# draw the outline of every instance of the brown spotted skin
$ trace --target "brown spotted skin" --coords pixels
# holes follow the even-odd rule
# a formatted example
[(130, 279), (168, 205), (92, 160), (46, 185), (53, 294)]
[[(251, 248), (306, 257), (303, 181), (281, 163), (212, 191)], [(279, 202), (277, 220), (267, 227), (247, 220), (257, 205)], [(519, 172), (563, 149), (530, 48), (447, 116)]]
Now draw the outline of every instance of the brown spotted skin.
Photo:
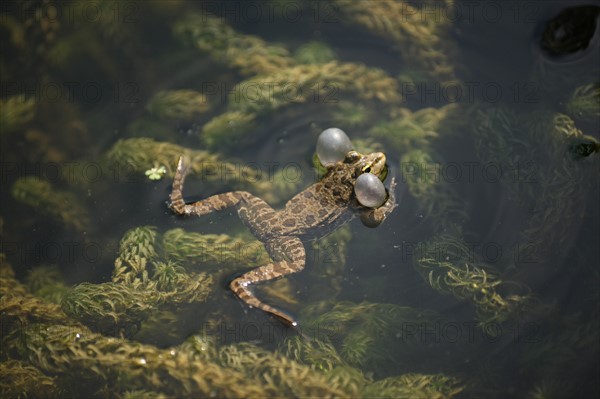
[(328, 168), (326, 175), (318, 182), (295, 196), (287, 202), (284, 209), (276, 211), (261, 199), (245, 191), (236, 191), (215, 195), (195, 203), (185, 204), (182, 193), (186, 173), (183, 158), (179, 159), (170, 199), (170, 207), (175, 213), (183, 215), (204, 215), (229, 208), (235, 208), (242, 222), (247, 226), (257, 239), (263, 242), (271, 258), (271, 262), (250, 271), (231, 281), (230, 288), (244, 303), (269, 313), (291, 326), (298, 326), (297, 322), (284, 312), (260, 301), (250, 290), (250, 285), (276, 279), (303, 269), (305, 265), (305, 251), (302, 240), (312, 239), (324, 236), (350, 220), (358, 213), (365, 226), (374, 227), (382, 223), (395, 207), (395, 179), (391, 181), (387, 200), (381, 207), (374, 209), (361, 206), (354, 196), (354, 182), (360, 174), (369, 172), (378, 176), (385, 172), (385, 156), (382, 152), (365, 155), (352, 151), (346, 155), (345, 159)]

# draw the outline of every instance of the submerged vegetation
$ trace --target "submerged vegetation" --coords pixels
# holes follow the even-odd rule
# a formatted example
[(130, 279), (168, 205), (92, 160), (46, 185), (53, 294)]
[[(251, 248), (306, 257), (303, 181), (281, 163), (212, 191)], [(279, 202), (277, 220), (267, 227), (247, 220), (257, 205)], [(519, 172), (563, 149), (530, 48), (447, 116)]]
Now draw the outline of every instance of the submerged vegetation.
[[(563, 12), (543, 31), (542, 48), (521, 78), (540, 83), (540, 93), (553, 101), (528, 103), (414, 99), (416, 86), (448, 91), (480, 76), (461, 54), (453, 20), (447, 17), (425, 18), (432, 13), (461, 9), (453, 0), (423, 2), (335, 0), (292, 4), (315, 19), (309, 24), (289, 24), (284, 14), (272, 15), (273, 30), (240, 19), (213, 3), (152, 2), (131, 10), (112, 0), (93, 4), (101, 15), (91, 23), (84, 3), (65, 4), (59, 15), (49, 14), (45, 2), (21, 2), (3, 10), (0, 27), (8, 38), (0, 63), (4, 93), (0, 103), (3, 204), (0, 213), (0, 397), (349, 397), (381, 398), (522, 397), (589, 397), (600, 393), (598, 382), (598, 249), (590, 243), (597, 235), (600, 92), (595, 71), (587, 67), (585, 47), (597, 27), (588, 18), (573, 43), (557, 33), (571, 31), (576, 13)], [(385, 151), (391, 176), (399, 180), (400, 207), (381, 228), (370, 230), (347, 225), (318, 241), (306, 243), (307, 270), (301, 274), (256, 288), (273, 303), (283, 303), (299, 315), (300, 329), (292, 330), (258, 312), (240, 306), (225, 288), (232, 277), (269, 261), (266, 248), (226, 215), (186, 221), (169, 214), (165, 203), (180, 155), (189, 167), (189, 200), (229, 190), (248, 190), (276, 208), (326, 172), (313, 155), (317, 134), (332, 125), (347, 130), (359, 152)], [(385, 55), (344, 41), (347, 32), (389, 50)], [(51, 101), (51, 88), (64, 79), (61, 95)], [(240, 12), (243, 3), (226, 3)], [(566, 67), (582, 72), (565, 74)]]

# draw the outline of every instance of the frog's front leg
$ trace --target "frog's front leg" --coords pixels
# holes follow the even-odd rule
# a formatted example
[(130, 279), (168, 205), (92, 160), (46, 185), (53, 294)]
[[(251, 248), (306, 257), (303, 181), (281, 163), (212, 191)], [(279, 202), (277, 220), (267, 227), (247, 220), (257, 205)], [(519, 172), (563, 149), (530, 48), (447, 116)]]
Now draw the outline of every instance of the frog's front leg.
[(289, 326), (296, 327), (298, 324), (291, 316), (280, 310), (264, 303), (254, 296), (249, 286), (253, 284), (260, 283), (279, 278), (289, 274), (297, 272), (303, 269), (305, 265), (305, 250), (303, 245), (299, 238), (295, 237), (282, 237), (266, 242), (265, 246), (271, 257), (272, 262), (266, 265), (254, 269), (231, 281), (230, 286), (231, 290), (242, 300), (247, 304), (269, 313), (281, 320)]
[(276, 212), (265, 202), (261, 199), (245, 191), (234, 191), (215, 195), (197, 202), (188, 204), (184, 201), (182, 192), (186, 173), (186, 168), (181, 157), (180, 157), (173, 183), (169, 206), (172, 211), (181, 215), (195, 215), (202, 216), (216, 211), (220, 211), (230, 207), (236, 208), (241, 221), (250, 228), (251, 232), (260, 240), (264, 242), (266, 234), (268, 236), (268, 226), (271, 220), (276, 216)]
[(229, 207), (235, 207), (241, 202), (252, 196), (248, 193), (243, 191), (236, 191), (215, 195), (200, 201), (193, 203), (185, 204), (182, 193), (187, 169), (184, 165), (183, 158), (180, 156), (173, 183), (169, 207), (172, 211), (178, 214), (185, 215), (194, 214), (200, 216), (225, 209)]
[(363, 224), (368, 227), (376, 227), (380, 225), (387, 217), (393, 210), (397, 205), (395, 199), (395, 193), (396, 183), (395, 178), (392, 178), (388, 192), (388, 198), (386, 202), (381, 206), (377, 208), (373, 209), (364, 209), (360, 211), (360, 218)]

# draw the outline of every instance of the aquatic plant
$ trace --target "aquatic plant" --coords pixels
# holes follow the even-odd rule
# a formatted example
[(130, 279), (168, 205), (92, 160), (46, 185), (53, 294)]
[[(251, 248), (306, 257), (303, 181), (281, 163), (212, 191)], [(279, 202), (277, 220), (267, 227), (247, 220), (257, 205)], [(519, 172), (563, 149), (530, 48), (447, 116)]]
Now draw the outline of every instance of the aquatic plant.
[(147, 170), (159, 165), (165, 165), (166, 175), (172, 178), (180, 155), (186, 158), (190, 175), (195, 175), (207, 182), (234, 182), (243, 188), (250, 189), (266, 201), (273, 204), (283, 199), (289, 198), (290, 193), (294, 193), (301, 182), (297, 179), (288, 179), (283, 170), (279, 170), (271, 174), (249, 165), (224, 161), (217, 154), (207, 151), (190, 149), (179, 145), (167, 142), (161, 142), (148, 138), (131, 138), (117, 141), (106, 155), (106, 160), (118, 178), (125, 179), (132, 178), (132, 174), (143, 175)]
[(458, 109), (456, 104), (449, 104), (439, 108), (425, 108), (414, 112), (406, 108), (399, 108), (395, 109), (395, 114), (392, 120), (379, 123), (374, 126), (368, 131), (368, 135), (391, 145), (394, 150), (400, 153), (405, 153), (411, 150), (418, 150), (432, 145), (432, 142), (440, 136), (440, 132), (444, 128), (445, 120)]
[(166, 257), (185, 264), (186, 268), (202, 266), (204, 270), (219, 270), (225, 267), (238, 266), (256, 267), (265, 263), (269, 258), (262, 243), (255, 240), (247, 240), (223, 234), (203, 234), (192, 232), (187, 232), (182, 229), (174, 229), (166, 231), (163, 236), (162, 247)]
[(65, 191), (54, 188), (49, 182), (32, 176), (19, 178), (14, 182), (11, 191), (12, 196), (18, 201), (32, 207), (38, 212), (54, 219), (66, 227), (80, 232), (84, 232), (89, 230), (91, 226), (88, 211), (79, 198), (69, 191)]
[(427, 325), (430, 329), (443, 319), (436, 312), (391, 304), (362, 302), (361, 303), (324, 301), (314, 303), (306, 307), (303, 312), (303, 331), (334, 345), (341, 359), (349, 365), (374, 372), (378, 375), (386, 375), (386, 370), (390, 368), (397, 370), (403, 366), (410, 370), (409, 363), (425, 356), (423, 351), (434, 351), (435, 344), (423, 346), (423, 336), (419, 329)]
[(331, 117), (334, 125), (343, 129), (356, 128), (362, 127), (367, 125), (375, 118), (375, 110), (365, 104), (355, 102), (346, 100), (342, 100), (335, 104), (331, 112)]
[(581, 120), (589, 122), (597, 121), (600, 116), (600, 84), (597, 83), (580, 86), (574, 90), (566, 104), (566, 112), (572, 117), (578, 120)]
[(56, 266), (50, 265), (42, 265), (30, 270), (26, 278), (27, 290), (37, 296), (37, 292), (46, 286), (53, 285), (57, 283), (61, 280), (60, 270)]
[(327, 104), (334, 104), (340, 100), (339, 96), (345, 92), (350, 92), (360, 99), (368, 101), (377, 100), (383, 103), (392, 104), (400, 102), (397, 82), (382, 70), (355, 63), (342, 63), (334, 61), (323, 64), (296, 65), (267, 74), (259, 75), (241, 82), (236, 85), (229, 96), (229, 109), (245, 112), (264, 113), (273, 111), (285, 105), (304, 103), (312, 101)]
[(180, 156), (185, 156), (190, 174), (199, 175), (204, 181), (222, 181), (228, 178), (242, 184), (250, 185), (254, 182), (256, 186), (262, 187), (258, 174), (253, 168), (245, 168), (243, 176), (241, 174), (241, 166), (221, 160), (218, 155), (207, 151), (190, 149), (173, 143), (156, 141), (149, 138), (133, 138), (118, 140), (106, 154), (107, 161), (112, 167), (124, 171), (115, 175), (121, 178), (130, 178), (131, 173), (143, 174), (157, 164), (165, 166), (167, 176), (172, 178)]
[[(214, 394), (237, 397), (253, 393), (259, 395), (318, 395), (322, 397), (356, 396), (361, 389), (371, 392), (377, 385), (363, 376), (359, 371), (337, 363), (333, 346), (316, 345), (329, 352), (329, 361), (324, 363), (321, 371), (248, 343), (230, 345), (217, 348), (212, 340), (199, 336), (192, 336), (180, 346), (163, 349), (126, 340), (107, 337), (96, 333), (81, 325), (64, 325), (53, 323), (18, 327), (5, 337), (5, 343), (14, 347), (31, 368), (40, 371), (38, 378), (44, 378), (44, 374), (53, 375), (53, 382), (62, 390), (70, 390), (73, 382), (78, 381), (79, 393), (97, 394), (99, 390), (107, 389), (111, 392), (132, 392), (143, 390), (165, 395), (201, 395)], [(441, 381), (423, 382), (428, 377), (421, 377), (419, 387), (424, 392), (444, 392), (449, 388)], [(390, 389), (385, 392), (398, 392), (412, 385), (401, 376), (395, 385), (396, 391)], [(310, 360), (311, 356), (302, 355), (302, 361)], [(449, 390), (447, 397), (453, 396)]]
[(18, 345), (22, 356), (45, 373), (50, 373), (56, 377), (59, 384), (71, 389), (77, 385), (77, 394), (95, 395), (100, 389), (108, 389), (112, 392), (135, 390), (150, 390), (172, 396), (206, 396), (212, 393), (221, 396), (235, 396), (245, 390), (259, 394), (266, 393), (258, 387), (252, 389), (252, 383), (245, 379), (243, 374), (232, 370), (226, 373), (221, 366), (213, 362), (205, 362), (191, 358), (186, 352), (175, 349), (158, 350), (155, 346), (144, 345), (122, 339), (109, 338), (91, 331), (84, 327), (75, 328), (56, 325), (40, 325), (22, 330), (22, 340)]
[(67, 317), (58, 305), (42, 300), (27, 292), (26, 288), (16, 279), (12, 266), (7, 261), (5, 254), (0, 253), (0, 323), (3, 327), (3, 332), (9, 331), (10, 329), (36, 322), (49, 322), (68, 323)]
[[(347, 224), (321, 239), (312, 243), (312, 254), (314, 261), (311, 271), (315, 276), (317, 286), (311, 287), (312, 297), (315, 300), (333, 297), (341, 292), (344, 275), (344, 270), (346, 265), (347, 251), (352, 235), (350, 227)], [(321, 288), (316, 287), (321, 286)]]
[[(523, 124), (528, 130), (532, 138), (538, 143), (546, 144), (549, 155), (554, 157), (558, 160), (563, 158), (565, 147), (565, 142), (575, 137), (580, 137), (583, 135), (580, 129), (578, 129), (574, 121), (568, 116), (564, 114), (558, 113), (553, 114), (542, 111), (534, 114), (535, 118), (530, 119), (528, 123)], [(545, 132), (541, 130), (548, 127), (551, 129)]]
[(28, 98), (24, 95), (16, 95), (0, 100), (0, 132), (3, 134), (11, 133), (20, 129), (33, 120), (35, 114), (36, 106), (34, 98)]
[(441, 374), (430, 374), (432, 375), (414, 373), (410, 373), (395, 377), (390, 377), (377, 381), (363, 389), (361, 393), (363, 397), (394, 398), (401, 398), (438, 399), (450, 398), (460, 394), (465, 388), (457, 378), (448, 376)]
[(228, 345), (215, 350), (209, 340), (190, 338), (182, 346), (162, 349), (122, 339), (110, 338), (93, 332), (82, 326), (37, 325), (21, 329), (20, 340), (10, 342), (17, 347), (22, 357), (43, 372), (54, 375), (58, 385), (67, 389), (78, 385), (78, 394), (97, 394), (97, 390), (108, 389), (113, 392), (144, 390), (175, 396), (203, 396), (212, 395), (230, 397), (241, 397), (249, 394), (261, 396), (297, 396), (342, 397), (353, 396), (349, 388), (329, 379), (311, 368), (251, 344)]
[(441, 178), (441, 163), (436, 159), (438, 156), (433, 149), (416, 149), (402, 154), (400, 165), (403, 178), (412, 196), (416, 198), (420, 208), (428, 219), (435, 222), (435, 230), (442, 231), (448, 226), (455, 223), (460, 224), (467, 219), (466, 212), (453, 186), (447, 181)]
[[(550, 321), (552, 329), (542, 336), (538, 336), (527, 345), (523, 354), (519, 359), (520, 365), (528, 371), (528, 377), (536, 383), (530, 391), (530, 397), (567, 397), (578, 396), (580, 392), (587, 392), (600, 393), (600, 389), (595, 382), (594, 372), (587, 365), (597, 363), (596, 356), (600, 348), (598, 337), (599, 320), (591, 319), (587, 320), (579, 315), (574, 315)], [(574, 380), (579, 380), (579, 384), (572, 384)]]
[[(300, 336), (296, 337), (291, 337), (282, 342), (279, 350), (292, 359), (304, 363), (309, 364), (316, 369), (326, 372), (347, 364), (338, 353), (333, 344), (321, 339), (315, 339), (307, 340)], [(365, 377), (361, 375), (361, 380)]]
[(3, 297), (9, 294), (13, 294), (19, 296), (24, 296), (27, 292), (26, 288), (16, 279), (14, 271), (11, 265), (9, 264), (5, 254), (0, 252), (0, 296)]
[(257, 127), (254, 114), (235, 111), (220, 114), (209, 121), (202, 127), (201, 136), (201, 142), (207, 149), (227, 150), (233, 147), (238, 148), (244, 144), (253, 141), (256, 133), (252, 134)]
[(532, 142), (531, 148), (540, 148), (544, 151), (538, 151), (536, 161), (538, 166), (535, 181), (530, 183), (533, 189), (528, 199), (534, 203), (527, 225), (522, 232), (525, 241), (534, 245), (537, 252), (537, 261), (541, 262), (561, 253), (561, 248), (566, 248), (575, 238), (573, 231), (583, 220), (586, 207), (586, 193), (596, 179), (592, 165), (568, 153), (586, 138), (575, 125), (574, 121), (564, 114), (539, 112), (521, 121)]
[(161, 302), (170, 305), (187, 304), (207, 301), (214, 289), (214, 280), (212, 275), (203, 272), (199, 273), (186, 273), (184, 268), (171, 262), (157, 262), (154, 266), (154, 270), (153, 279), (156, 283), (156, 288), (160, 295)]
[(122, 399), (147, 399), (145, 398), (154, 399), (167, 399), (170, 397), (162, 393), (146, 390), (138, 389), (140, 390), (136, 390), (126, 391), (122, 394)]
[(61, 306), (64, 312), (69, 316), (96, 331), (105, 335), (124, 336), (133, 336), (140, 327), (141, 322), (145, 320), (161, 300), (160, 293), (141, 284), (129, 285), (109, 282), (100, 284), (82, 283), (74, 287), (64, 296)]
[[(531, 296), (526, 287), (502, 280), (496, 270), (490, 265), (478, 259), (455, 228), (449, 232), (437, 234), (430, 240), (422, 244), (414, 261), (415, 268), (433, 288), (443, 293), (449, 293), (459, 299), (468, 300), (474, 305), (480, 325), (484, 328), (493, 324), (505, 321), (511, 317), (515, 318), (531, 304)], [(522, 293), (510, 293), (516, 288)], [(510, 292), (504, 295), (503, 291)]]
[(348, 396), (348, 388), (338, 384), (334, 384), (323, 375), (313, 370), (309, 366), (302, 365), (279, 354), (270, 352), (254, 345), (243, 343), (243, 344), (224, 346), (219, 352), (220, 363), (225, 367), (235, 370), (245, 371), (248, 377), (266, 378), (266, 386), (275, 388), (279, 385), (279, 395), (286, 396), (300, 396), (304, 395), (321, 396)]
[(288, 67), (293, 63), (288, 51), (284, 47), (267, 43), (256, 36), (239, 34), (223, 20), (207, 13), (191, 14), (175, 23), (173, 27), (174, 36), (183, 42), (190, 44), (202, 51), (207, 53), (216, 61), (224, 63), (229, 67), (237, 69), (244, 75), (252, 75), (275, 72)]
[(535, 384), (528, 392), (526, 398), (529, 399), (551, 399), (555, 398), (557, 399), (576, 396), (573, 384), (563, 379), (545, 379)]
[(301, 46), (296, 49), (293, 56), (296, 62), (300, 64), (320, 64), (332, 61), (336, 58), (334, 51), (326, 43), (318, 41), (311, 41), (301, 45)]
[(62, 307), (65, 313), (87, 325), (107, 334), (131, 336), (137, 332), (141, 323), (161, 306), (168, 305), (175, 305), (205, 301), (212, 291), (214, 282), (212, 276), (205, 273), (186, 272), (184, 268), (170, 261), (161, 261), (155, 247), (158, 238), (155, 228), (148, 226), (140, 226), (132, 229), (125, 233), (120, 243), (119, 254), (115, 262), (112, 282), (100, 284), (83, 283), (76, 286), (67, 293), (62, 302)]
[(479, 159), (485, 162), (498, 166), (501, 170), (516, 173), (502, 173), (500, 178), (513, 197), (518, 198), (522, 196), (530, 197), (535, 195), (535, 188), (532, 181), (528, 178), (534, 170), (528, 169), (536, 166), (532, 160), (533, 149), (532, 144), (522, 124), (518, 120), (514, 112), (505, 108), (482, 108), (477, 108), (474, 125), (474, 141)]
[[(129, 139), (122, 139), (116, 142), (106, 155), (108, 162), (115, 167), (119, 167), (126, 171), (142, 174), (147, 170), (155, 166), (155, 164), (164, 165), (167, 170), (167, 175), (172, 178), (179, 157), (183, 155), (188, 159), (188, 163), (191, 173), (203, 174), (208, 179), (217, 179), (222, 176), (217, 173), (210, 173), (205, 169), (212, 167), (211, 172), (215, 168), (221, 167), (234, 173), (236, 169), (234, 165), (223, 162), (217, 156), (206, 151), (189, 149), (179, 145), (167, 142), (161, 142), (148, 138), (131, 138)], [(121, 177), (128, 176), (124, 173), (117, 176)]]
[(143, 283), (149, 281), (149, 273), (148, 271), (149, 263), (157, 259), (158, 255), (154, 247), (157, 236), (156, 229), (151, 226), (143, 226), (129, 229), (124, 235), (120, 242), (119, 249), (119, 254), (115, 261), (112, 279), (113, 282), (117, 283), (121, 282), (126, 284)]
[(59, 268), (54, 265), (42, 265), (30, 270), (26, 278), (27, 289), (34, 295), (41, 298), (57, 304), (61, 302), (63, 297), (68, 290), (68, 288), (63, 281)]
[[(442, 86), (456, 82), (455, 69), (455, 63), (452, 59), (456, 51), (456, 45), (449, 39), (449, 33), (452, 26), (450, 18), (439, 17), (435, 18), (424, 17), (421, 8), (429, 7), (429, 3), (422, 4), (406, 1), (385, 1), (367, 2), (347, 0), (335, 0), (335, 4), (341, 13), (343, 22), (356, 24), (385, 39), (393, 41), (397, 46), (408, 69), (414, 69), (427, 76), (429, 80), (439, 82)], [(446, 6), (452, 7), (453, 1), (446, 1), (436, 2), (438, 12)]]
[[(9, 324), (10, 330), (3, 340), (3, 344), (15, 349), (24, 361), (18, 364), (11, 360), (1, 362), (0, 374), (11, 377), (19, 384), (20, 392), (31, 392), (28, 387), (33, 377), (39, 384), (52, 383), (58, 391), (67, 394), (73, 394), (73, 387), (77, 386), (77, 394), (96, 395), (101, 391), (120, 392), (152, 392), (158, 395), (177, 396), (217, 395), (231, 397), (241, 397), (249, 394), (264, 395), (304, 396), (308, 395), (344, 397), (355, 396), (366, 386), (370, 393), (376, 386), (368, 388), (372, 382), (364, 377), (359, 371), (337, 363), (339, 358), (330, 345), (296, 342), (296, 345), (307, 345), (329, 352), (329, 362), (325, 362), (326, 373), (290, 359), (286, 356), (263, 349), (248, 343), (229, 345), (218, 348), (212, 338), (203, 336), (192, 336), (179, 346), (166, 349), (161, 349), (120, 338), (110, 338), (76, 324), (65, 325), (56, 320), (53, 324)], [(446, 389), (439, 381), (434, 384), (421, 384), (420, 388), (425, 391)], [(311, 359), (303, 349), (302, 361)], [(34, 301), (32, 296), (25, 296), (24, 302)], [(6, 321), (7, 314), (3, 312), (1, 317)], [(10, 268), (3, 267), (10, 275)], [(19, 371), (22, 366), (29, 369)]]
[(162, 179), (162, 177), (166, 172), (166, 168), (163, 166), (157, 166), (159, 167), (154, 167), (144, 172), (144, 174), (149, 177), (147, 178), (150, 180), (158, 180)]
[(182, 315), (185, 313), (189, 314), (191, 308), (195, 308), (196, 304), (188, 306), (182, 306), (162, 307), (151, 313), (144, 321), (141, 325), (139, 330), (135, 335), (135, 341), (147, 344), (158, 345), (162, 347), (179, 345), (183, 337), (189, 335), (189, 329), (188, 320)]
[[(550, 155), (564, 164), (564, 167), (569, 167), (574, 168), (575, 173), (579, 172), (579, 179), (584, 180), (582, 179), (590, 173), (586, 168), (585, 163), (581, 165), (573, 164), (567, 159), (563, 159), (566, 146), (566, 151), (571, 153), (572, 160), (581, 160), (599, 151), (600, 147), (598, 140), (591, 136), (585, 135), (577, 127), (574, 121), (566, 115), (558, 113), (553, 115), (543, 114), (539, 115), (541, 121), (549, 121), (554, 124), (550, 135), (544, 137), (547, 141), (549, 145)], [(541, 133), (538, 127), (532, 127), (532, 133), (537, 139)]]
[[(215, 117), (203, 127), (201, 141), (209, 148), (227, 150), (232, 143), (245, 144), (254, 142), (259, 138), (255, 130), (255, 120), (257, 116), (291, 104), (306, 103), (312, 101), (329, 105), (334, 105), (340, 101), (338, 95), (349, 91), (364, 101), (378, 100), (385, 103), (394, 103), (400, 100), (397, 91), (397, 82), (383, 71), (358, 64), (336, 62), (322, 44), (309, 43), (300, 49), (300, 54), (310, 54), (311, 61), (318, 57), (319, 63), (297, 64), (292, 58), (288, 58), (287, 50), (276, 46), (271, 48), (263, 41), (253, 36), (239, 34), (222, 20), (209, 14), (191, 16), (177, 23), (174, 29), (176, 36), (194, 42), (198, 48), (208, 52), (216, 59), (226, 62), (229, 66), (242, 69), (242, 74), (250, 74), (255, 76), (239, 83), (232, 89), (229, 98), (229, 111)], [(259, 60), (250, 65), (251, 58)], [(269, 59), (272, 55), (276, 59)], [(268, 54), (264, 53), (266, 47)]]
[(60, 390), (56, 387), (55, 378), (44, 374), (39, 369), (21, 361), (10, 359), (0, 362), (0, 396), (8, 398), (25, 398), (29, 397), (46, 398), (60, 397)]
[(181, 89), (179, 90), (173, 90), (159, 91), (151, 98), (146, 107), (149, 112), (155, 116), (163, 119), (167, 119), (177, 121), (191, 121), (200, 115), (209, 111), (211, 107), (206, 96), (199, 92), (187, 89)]
[(561, 253), (560, 248), (566, 248), (568, 240), (573, 239), (572, 229), (580, 223), (583, 217), (585, 208), (585, 192), (594, 179), (589, 164), (582, 160), (597, 151), (597, 141), (584, 135), (575, 125), (574, 121), (564, 114), (541, 111), (521, 115), (505, 108), (492, 107), (478, 109), (474, 131), (477, 154), (483, 162), (493, 163), (501, 172), (500, 180), (518, 206), (527, 207), (529, 216), (522, 231), (522, 245), (516, 245), (517, 259), (532, 259), (532, 254), (523, 251), (535, 250), (534, 262), (541, 262)]
[(153, 280), (145, 284), (138, 282), (132, 284), (114, 283), (106, 283), (98, 284), (82, 283), (74, 287), (65, 295), (61, 305), (64, 312), (94, 330), (106, 335), (116, 335), (132, 336), (139, 330), (141, 323), (162, 306), (205, 301), (212, 291), (213, 281), (211, 277), (204, 273), (197, 274), (193, 273), (187, 274), (183, 269), (170, 264), (156, 263)]

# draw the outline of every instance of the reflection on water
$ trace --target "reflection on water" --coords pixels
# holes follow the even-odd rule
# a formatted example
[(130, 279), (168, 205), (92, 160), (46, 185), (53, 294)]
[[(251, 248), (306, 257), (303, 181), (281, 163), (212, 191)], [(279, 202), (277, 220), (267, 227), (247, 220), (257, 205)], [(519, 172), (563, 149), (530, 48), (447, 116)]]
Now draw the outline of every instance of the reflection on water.
[[(598, 364), (598, 167), (600, 109), (598, 79), (598, 7), (555, 3), (390, 2), (333, 0), (329, 2), (137, 2), (85, 1), (66, 5), (49, 2), (9, 3), (2, 11), (0, 137), (2, 141), (0, 233), (2, 354), (2, 396), (245, 397), (252, 396), (437, 397), (590, 397), (599, 393)], [(226, 287), (233, 277), (269, 261), (267, 252), (230, 210), (200, 218), (177, 218), (166, 207), (177, 160), (182, 153), (191, 165), (185, 193), (189, 202), (230, 190), (248, 190), (278, 208), (324, 173), (313, 161), (317, 134), (332, 126), (344, 129), (359, 152), (385, 151), (401, 205), (382, 226), (369, 230), (356, 220), (319, 240), (305, 243), (308, 264), (302, 272), (255, 288), (258, 298), (295, 314), (301, 329), (290, 330), (264, 313), (243, 306)]]

